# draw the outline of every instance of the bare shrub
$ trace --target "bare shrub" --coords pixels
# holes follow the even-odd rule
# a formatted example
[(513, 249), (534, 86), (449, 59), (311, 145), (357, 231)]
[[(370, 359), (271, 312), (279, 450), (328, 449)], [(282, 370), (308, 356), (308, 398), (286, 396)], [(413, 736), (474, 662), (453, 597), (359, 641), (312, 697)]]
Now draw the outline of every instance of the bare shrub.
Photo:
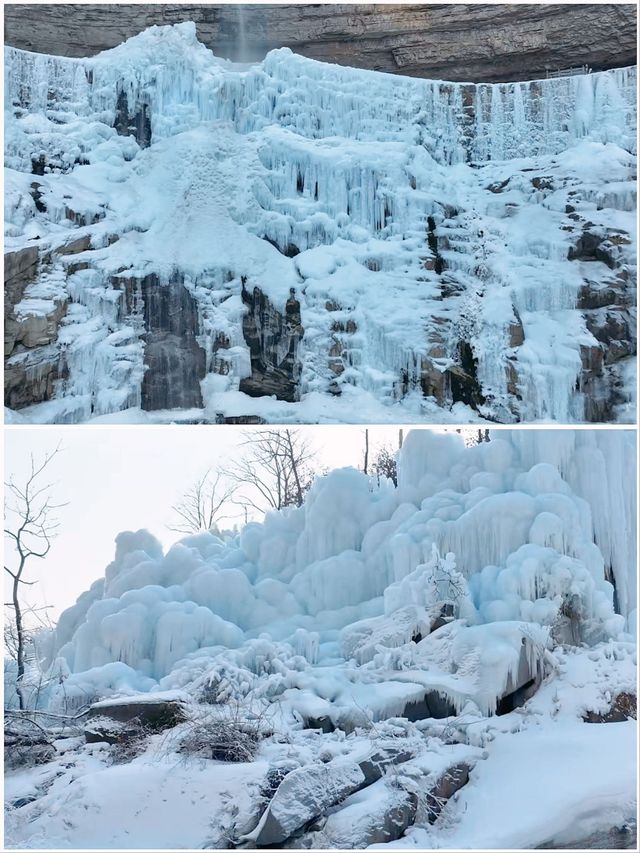
[(28, 716), (10, 712), (5, 712), (4, 729), (5, 766), (10, 769), (31, 767), (46, 763), (54, 758), (56, 750), (53, 744), (53, 735), (48, 729)]
[(227, 762), (248, 762), (253, 760), (261, 740), (273, 732), (268, 726), (263, 711), (256, 714), (250, 712), (239, 703), (226, 703), (194, 714), (185, 725), (185, 731), (180, 740), (179, 752), (186, 754)]
[(113, 764), (124, 764), (129, 763), (146, 751), (148, 738), (155, 732), (149, 727), (136, 718), (126, 724), (126, 728), (123, 728), (118, 738), (112, 745), (110, 754)]
[(397, 487), (397, 466), (396, 453), (390, 446), (386, 445), (381, 447), (373, 461), (372, 468), (372, 473), (375, 474), (379, 482), (384, 479), (390, 479)]

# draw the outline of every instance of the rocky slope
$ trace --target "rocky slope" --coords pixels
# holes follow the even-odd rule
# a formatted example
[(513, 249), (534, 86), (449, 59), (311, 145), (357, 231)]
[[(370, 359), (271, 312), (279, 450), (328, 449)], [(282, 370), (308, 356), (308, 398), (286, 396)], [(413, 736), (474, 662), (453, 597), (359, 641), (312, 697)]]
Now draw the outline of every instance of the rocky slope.
[(570, 5), (528, 4), (514, 5), (340, 5), (294, 5), (238, 6), (170, 5), (8, 5), (5, 9), (5, 42), (18, 48), (66, 56), (88, 56), (112, 47), (152, 25), (196, 21), (199, 40), (221, 57), (261, 59), (268, 50), (285, 46), (304, 56), (350, 66), (453, 81), (509, 81), (544, 77), (548, 70), (586, 65), (597, 70), (636, 64), (636, 4), (592, 4)]
[(478, 85), (422, 81), (325, 65), (280, 49), (249, 69), (216, 60), (187, 25), (153, 29), (91, 60), (62, 59), (7, 49), (6, 209), (7, 293), (5, 400), (31, 421), (82, 421), (97, 416), (197, 420), (260, 418), (273, 421), (528, 420), (592, 421), (632, 419), (635, 340), (635, 68), (516, 84)]

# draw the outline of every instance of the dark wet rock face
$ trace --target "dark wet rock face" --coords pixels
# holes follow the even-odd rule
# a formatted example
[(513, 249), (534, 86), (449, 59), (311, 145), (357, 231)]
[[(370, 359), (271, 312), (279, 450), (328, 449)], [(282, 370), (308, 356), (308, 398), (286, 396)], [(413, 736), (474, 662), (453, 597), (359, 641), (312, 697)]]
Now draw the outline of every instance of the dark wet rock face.
[(637, 697), (633, 694), (626, 692), (621, 692), (615, 696), (609, 709), (603, 712), (587, 711), (583, 718), (588, 723), (601, 723), (622, 722), (631, 719), (637, 719)]
[(124, 288), (127, 313), (131, 316), (142, 314), (144, 321), (144, 336), (145, 344), (144, 357), (145, 371), (141, 393), (141, 403), (143, 410), (201, 408), (203, 404), (200, 383), (205, 376), (206, 364), (205, 350), (196, 342), (199, 325), (197, 303), (178, 275), (168, 284), (162, 284), (154, 273), (141, 279), (114, 279), (114, 285)]
[(293, 291), (286, 304), (284, 315), (277, 310), (257, 286), (250, 294), (243, 280), (242, 298), (247, 310), (243, 320), (243, 334), (250, 351), (252, 374), (240, 381), (240, 390), (250, 396), (276, 396), (277, 399), (292, 402), (298, 399), (298, 383), (300, 368), (297, 356), (299, 344), (304, 334), (301, 322), (300, 304)]
[(456, 715), (456, 710), (454, 705), (436, 691), (430, 691), (425, 693), (423, 699), (415, 702), (411, 702), (407, 704), (402, 715), (412, 722), (414, 722), (425, 719), (443, 719)]
[(133, 136), (142, 149), (150, 146), (152, 133), (148, 104), (141, 104), (134, 112), (130, 112), (127, 96), (122, 90), (118, 96), (116, 106), (116, 114), (114, 127), (119, 135), (128, 136)]
[(469, 344), (464, 341), (460, 341), (460, 352), (461, 364), (450, 367), (447, 372), (451, 394), (453, 402), (461, 402), (475, 409), (484, 404), (485, 400), (477, 375), (477, 361)]
[[(626, 402), (625, 394), (617, 377), (617, 364), (635, 355), (637, 335), (635, 305), (636, 291), (634, 277), (625, 261), (624, 249), (629, 243), (629, 235), (612, 229), (593, 229), (592, 223), (583, 223), (583, 229), (577, 241), (568, 252), (568, 260), (583, 262), (583, 272), (587, 264), (597, 271), (594, 275), (585, 275), (577, 296), (576, 307), (582, 312), (586, 328), (595, 339), (594, 344), (580, 346), (582, 368), (576, 384), (584, 399), (584, 417), (587, 422), (608, 422), (614, 420), (616, 407)], [(578, 222), (578, 213), (570, 216)]]
[(45, 173), (46, 163), (46, 159), (45, 155), (40, 155), (38, 158), (32, 157), (32, 164), (31, 173), (38, 176), (43, 176)]
[(5, 405), (14, 409), (20, 409), (30, 405), (51, 400), (55, 395), (56, 383), (68, 377), (67, 367), (54, 347), (41, 347), (31, 352), (26, 352), (5, 367), (4, 382)]
[[(35, 280), (38, 271), (39, 251), (36, 245), (4, 254), (4, 306), (5, 336), (7, 332), (7, 320), (12, 314), (16, 305), (21, 300), (27, 286)], [(7, 346), (5, 337), (5, 354), (7, 354)]]
[(49, 258), (42, 259), (37, 245), (5, 254), (4, 305), (4, 397), (6, 406), (16, 409), (53, 399), (56, 380), (64, 378), (66, 368), (56, 348), (51, 344), (56, 340), (59, 326), (67, 308), (67, 300), (52, 301), (50, 312), (36, 316), (16, 316), (16, 307), (23, 297), (28, 286), (35, 281), (42, 263), (48, 262)]

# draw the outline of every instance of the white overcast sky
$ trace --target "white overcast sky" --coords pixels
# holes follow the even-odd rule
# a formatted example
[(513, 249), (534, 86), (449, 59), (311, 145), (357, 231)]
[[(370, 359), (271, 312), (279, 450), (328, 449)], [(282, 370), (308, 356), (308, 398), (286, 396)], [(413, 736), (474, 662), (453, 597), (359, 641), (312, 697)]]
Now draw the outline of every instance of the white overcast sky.
[[(99, 577), (113, 557), (115, 536), (122, 530), (148, 529), (167, 547), (181, 537), (166, 528), (172, 517), (171, 509), (194, 480), (211, 466), (227, 462), (237, 454), (244, 429), (227, 426), (214, 428), (181, 425), (149, 428), (123, 427), (5, 427), (5, 480), (13, 474), (19, 483), (28, 471), (31, 454), (38, 460), (60, 444), (64, 451), (52, 461), (47, 480), (55, 482), (54, 497), (68, 503), (58, 513), (61, 524), (60, 531), (46, 560), (34, 561), (28, 578), (39, 582), (25, 591), (25, 598), (33, 606), (50, 605), (49, 615), (53, 620)], [(364, 444), (364, 427), (328, 426), (301, 427), (316, 451), (318, 467), (332, 468), (362, 464)], [(399, 427), (370, 427), (370, 444), (373, 449), (383, 444), (397, 446)]]

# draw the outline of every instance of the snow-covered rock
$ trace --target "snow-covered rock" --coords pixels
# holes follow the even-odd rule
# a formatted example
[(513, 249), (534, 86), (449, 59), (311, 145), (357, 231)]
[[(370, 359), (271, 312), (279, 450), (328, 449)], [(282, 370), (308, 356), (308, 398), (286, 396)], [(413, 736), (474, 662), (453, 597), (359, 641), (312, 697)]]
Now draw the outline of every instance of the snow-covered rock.
[(337, 759), (326, 764), (303, 766), (287, 774), (280, 784), (254, 832), (247, 838), (260, 847), (279, 844), (287, 839), (311, 820), (323, 814), (329, 807), (342, 800), (365, 783), (364, 773), (356, 763)]
[(395, 841), (400, 838), (415, 819), (417, 808), (416, 798), (398, 786), (390, 785), (386, 780), (381, 780), (372, 785), (351, 795), (343, 801), (338, 809), (330, 814), (321, 830), (306, 836), (310, 849), (364, 849), (374, 844), (384, 844)]
[(164, 694), (160, 693), (149, 694), (141, 696), (114, 698), (94, 703), (89, 707), (89, 718), (104, 718), (122, 723), (137, 720), (144, 726), (154, 729), (171, 728), (186, 719), (185, 698), (188, 704), (189, 696), (178, 696), (174, 693), (169, 692)]

